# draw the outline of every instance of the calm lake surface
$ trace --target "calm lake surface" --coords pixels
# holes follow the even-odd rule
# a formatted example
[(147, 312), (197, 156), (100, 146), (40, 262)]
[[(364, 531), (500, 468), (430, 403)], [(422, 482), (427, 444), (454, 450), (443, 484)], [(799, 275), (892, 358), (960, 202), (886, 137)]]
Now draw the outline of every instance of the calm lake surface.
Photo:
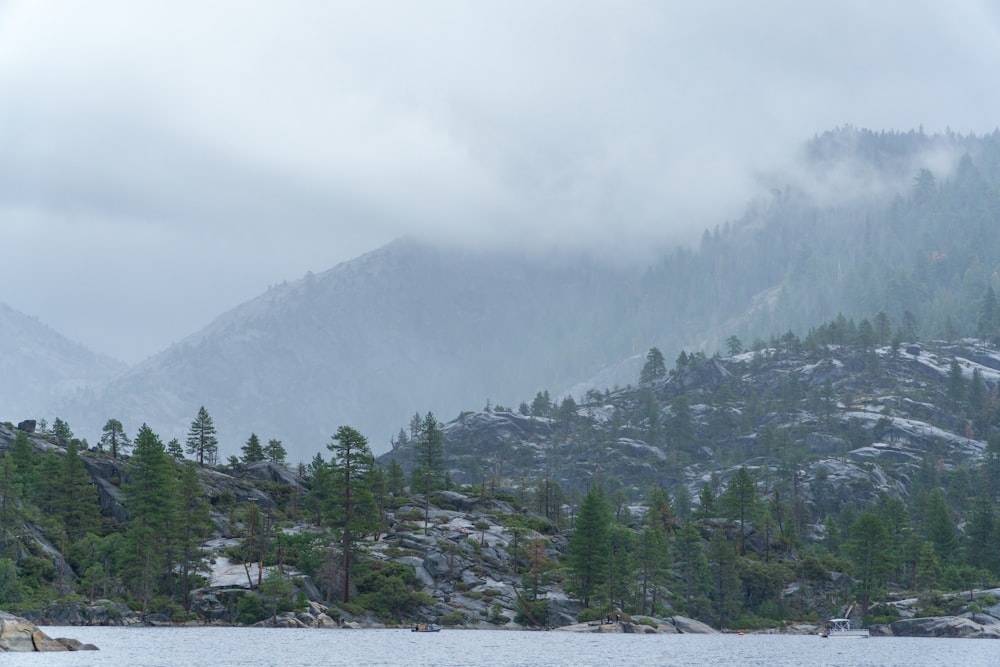
[(444, 630), (438, 633), (413, 633), (406, 630), (323, 630), (313, 629), (44, 627), (44, 631), (51, 637), (71, 637), (100, 646), (99, 652), (3, 654), (0, 665), (45, 667), (278, 667), (387, 665), (440, 667), (478, 665), (541, 667), (577, 665), (639, 665), (651, 667), (679, 665), (846, 666), (877, 665), (910, 667), (952, 665), (975, 666), (1000, 664), (1000, 640), (891, 638), (849, 639), (824, 639), (817, 636), (737, 635), (641, 635), (508, 631)]

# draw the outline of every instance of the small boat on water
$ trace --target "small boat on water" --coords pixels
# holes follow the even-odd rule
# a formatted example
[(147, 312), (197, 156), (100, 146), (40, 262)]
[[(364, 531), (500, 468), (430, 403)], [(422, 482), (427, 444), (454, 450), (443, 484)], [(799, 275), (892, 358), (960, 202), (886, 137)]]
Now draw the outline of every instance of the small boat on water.
[(412, 627), (412, 632), (438, 632), (442, 629), (432, 623), (430, 624), (419, 624)]
[(829, 638), (868, 638), (870, 635), (869, 630), (864, 628), (851, 629), (850, 620), (846, 618), (835, 618), (829, 620), (830, 627), (824, 630), (820, 633), (822, 637)]

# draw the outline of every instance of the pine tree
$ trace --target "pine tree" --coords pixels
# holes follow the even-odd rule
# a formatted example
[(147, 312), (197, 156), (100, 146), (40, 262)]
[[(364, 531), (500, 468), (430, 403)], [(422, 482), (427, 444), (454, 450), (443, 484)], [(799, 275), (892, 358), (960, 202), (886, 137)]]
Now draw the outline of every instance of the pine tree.
[(581, 504), (574, 528), (570, 538), (568, 550), (568, 563), (573, 583), (573, 588), (586, 607), (590, 606), (591, 599), (605, 581), (608, 570), (610, 539), (611, 512), (602, 492), (596, 486), (591, 488)]
[(667, 584), (670, 571), (669, 542), (665, 532), (653, 527), (646, 527), (638, 536), (636, 542), (635, 557), (638, 579), (637, 583), (640, 602), (640, 613), (645, 615), (647, 612), (657, 614), (657, 593), (660, 587)]
[(938, 557), (947, 562), (951, 562), (955, 556), (958, 539), (956, 528), (942, 491), (940, 487), (933, 488), (928, 496), (922, 532), (926, 539), (931, 542)]
[(676, 526), (677, 522), (670, 498), (662, 488), (656, 487), (650, 493), (646, 501), (647, 509), (643, 517), (643, 523), (666, 534), (673, 531)]
[(5, 557), (8, 553), (8, 545), (16, 539), (15, 535), (23, 525), (22, 486), (19, 482), (13, 456), (8, 452), (0, 461), (0, 557)]
[(641, 370), (639, 380), (640, 384), (646, 384), (666, 376), (667, 372), (663, 355), (657, 347), (652, 347), (647, 353), (644, 365)]
[(96, 531), (100, 523), (97, 491), (79, 455), (75, 440), (69, 440), (63, 460), (63, 465), (59, 488), (61, 493), (61, 512), (67, 536), (72, 543), (79, 540), (88, 532)]
[(708, 594), (710, 575), (708, 561), (703, 550), (701, 537), (697, 529), (691, 521), (684, 521), (678, 530), (673, 545), (673, 559), (679, 582), (679, 599), (675, 601), (681, 603), (677, 606), (688, 616), (696, 618), (706, 618), (708, 611)]
[(187, 437), (187, 452), (194, 455), (200, 467), (204, 467), (206, 462), (210, 465), (214, 465), (218, 452), (218, 442), (214, 425), (211, 417), (203, 405), (201, 406), (195, 419), (191, 425)]
[(396, 459), (390, 460), (386, 482), (387, 492), (392, 496), (397, 497), (401, 495), (405, 488), (405, 478), (403, 469), (401, 465)]
[(987, 496), (983, 493), (975, 502), (969, 519), (964, 529), (965, 541), (965, 562), (976, 568), (984, 568), (995, 572), (998, 564), (998, 542), (995, 530), (995, 517), (992, 504)]
[(175, 546), (175, 530), (177, 526), (177, 508), (179, 502), (176, 473), (159, 437), (144, 423), (136, 436), (133, 454), (127, 465), (131, 482), (123, 487), (125, 506), (129, 518), (126, 530), (127, 547), (132, 557), (129, 562), (129, 576), (135, 596), (142, 602), (144, 613), (155, 594), (161, 589), (157, 584), (168, 583), (173, 574), (173, 554)]
[(167, 443), (166, 450), (171, 457), (176, 460), (184, 460), (184, 449), (177, 438), (173, 438)]
[(281, 441), (277, 439), (269, 439), (269, 440), (265, 448), (265, 453), (267, 460), (274, 464), (283, 466), (286, 465), (286, 461), (287, 453)]
[(58, 417), (53, 420), (52, 433), (58, 443), (64, 446), (73, 438), (73, 433), (68, 423)]
[(204, 492), (194, 462), (184, 462), (180, 467), (177, 481), (180, 501), (178, 505), (179, 519), (178, 524), (181, 530), (179, 537), (180, 569), (184, 609), (190, 612), (192, 575), (203, 567), (205, 556), (200, 546), (209, 533), (211, 525), (208, 503), (204, 499)]
[(621, 609), (625, 607), (625, 601), (630, 595), (636, 572), (636, 566), (633, 558), (634, 544), (633, 536), (634, 532), (630, 527), (615, 523), (609, 527), (608, 569), (605, 587), (609, 609)]
[(730, 480), (722, 497), (722, 504), (726, 509), (728, 517), (739, 521), (739, 531), (735, 545), (736, 553), (742, 556), (745, 552), (745, 526), (748, 521), (752, 521), (758, 513), (758, 502), (756, 484), (745, 468), (741, 466)]
[(852, 562), (858, 592), (861, 598), (862, 615), (867, 615), (872, 599), (881, 588), (892, 569), (892, 563), (885, 557), (891, 547), (891, 541), (884, 525), (874, 512), (863, 512), (850, 526), (850, 537), (844, 545), (845, 552)]
[(430, 492), (438, 488), (443, 477), (444, 469), (443, 435), (437, 421), (431, 412), (428, 412), (421, 424), (420, 430), (415, 446), (420, 477), (424, 492), (424, 503), (425, 507), (424, 528), (426, 535), (429, 519)]
[(309, 483), (309, 491), (304, 500), (303, 504), (306, 510), (312, 513), (315, 525), (320, 526), (324, 517), (328, 512), (334, 493), (334, 476), (330, 466), (318, 452), (306, 467), (305, 476)]
[(965, 382), (961, 366), (956, 358), (952, 358), (949, 365), (949, 369), (947, 377), (947, 391), (948, 395), (953, 401), (960, 402), (965, 398)]
[(716, 495), (708, 484), (704, 484), (699, 494), (699, 505), (696, 512), (696, 517), (700, 519), (716, 518), (718, 511)]
[(336, 497), (333, 506), (333, 525), (340, 534), (343, 560), (343, 602), (350, 602), (350, 578), (354, 562), (353, 556), (364, 533), (372, 530), (377, 520), (376, 505), (370, 489), (366, 483), (375, 463), (366, 438), (358, 431), (348, 426), (340, 426), (328, 447), (333, 453), (332, 466), (336, 481)]
[(993, 287), (989, 286), (981, 301), (977, 326), (977, 336), (985, 340), (991, 338), (996, 332), (998, 320), (1000, 322), (1000, 308), (998, 308), (997, 297)]
[(122, 423), (118, 420), (113, 418), (107, 420), (102, 430), (102, 435), (100, 439), (101, 448), (107, 448), (110, 452), (113, 458), (117, 459), (122, 455), (127, 453), (131, 446), (131, 443), (123, 428)]
[(22, 485), (22, 489), (27, 490), (33, 487), (35, 476), (35, 471), (38, 461), (31, 444), (28, 434), (18, 429), (15, 433), (15, 438), (9, 453), (11, 459), (16, 482)]
[(740, 339), (736, 335), (731, 335), (727, 340), (727, 349), (730, 356), (737, 356), (743, 352), (743, 345)]
[(265, 460), (265, 452), (256, 433), (252, 433), (242, 448), (243, 455), (242, 460), (245, 464), (260, 462)]
[(723, 629), (739, 615), (742, 605), (742, 591), (737, 570), (737, 559), (734, 548), (727, 540), (723, 531), (717, 530), (710, 541), (706, 550), (706, 557), (708, 561), (711, 578), (710, 597), (714, 621), (719, 629)]

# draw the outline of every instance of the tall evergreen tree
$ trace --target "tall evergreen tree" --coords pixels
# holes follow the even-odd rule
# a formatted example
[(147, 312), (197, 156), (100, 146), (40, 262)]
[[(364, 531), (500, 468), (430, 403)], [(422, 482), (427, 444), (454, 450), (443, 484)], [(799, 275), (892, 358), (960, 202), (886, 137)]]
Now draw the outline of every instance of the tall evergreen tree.
[(678, 579), (678, 585), (675, 589), (675, 603), (687, 616), (704, 619), (708, 617), (709, 564), (702, 546), (702, 541), (697, 529), (691, 521), (684, 521), (678, 530), (673, 543), (673, 560)]
[(52, 434), (56, 439), (58, 443), (64, 446), (73, 438), (73, 433), (68, 423), (58, 417), (56, 417), (53, 422), (52, 429)]
[(324, 517), (328, 514), (330, 506), (333, 501), (335, 480), (331, 467), (318, 452), (306, 467), (306, 477), (309, 483), (309, 491), (304, 500), (304, 508), (313, 515), (314, 525), (321, 526)]
[(218, 441), (213, 421), (205, 407), (201, 406), (195, 419), (190, 426), (187, 437), (187, 453), (194, 455), (199, 465), (203, 468), (207, 462), (210, 466), (215, 464), (218, 452)]
[(726, 508), (728, 517), (739, 521), (739, 531), (735, 545), (736, 553), (742, 556), (745, 552), (745, 526), (748, 521), (752, 521), (757, 515), (759, 503), (757, 495), (756, 483), (745, 468), (741, 466), (730, 480), (722, 497), (722, 504)]
[(130, 440), (125, 432), (124, 428), (119, 420), (112, 418), (107, 420), (102, 430), (102, 434), (100, 440), (101, 447), (107, 449), (115, 459), (119, 458), (121, 455), (126, 454), (131, 446)]
[(989, 339), (996, 334), (997, 326), (1000, 321), (1000, 307), (998, 307), (997, 298), (996, 294), (992, 286), (989, 286), (981, 301), (977, 326), (977, 336), (982, 339)]
[(336, 487), (337, 496), (334, 505), (334, 527), (340, 532), (343, 561), (343, 602), (350, 602), (350, 578), (353, 566), (353, 558), (360, 536), (372, 529), (377, 520), (376, 505), (370, 489), (366, 483), (374, 465), (374, 460), (366, 438), (351, 426), (340, 426), (333, 437), (334, 441), (327, 446), (333, 452), (332, 465), (337, 482)]
[(657, 594), (661, 587), (667, 585), (670, 571), (669, 543), (666, 532), (653, 527), (646, 527), (637, 537), (634, 557), (638, 578), (637, 582), (641, 614), (657, 614)]
[(958, 542), (958, 536), (955, 524), (940, 487), (936, 487), (929, 493), (924, 517), (922, 533), (928, 541), (932, 543), (936, 554), (946, 562), (953, 562)]
[(242, 448), (243, 455), (242, 459), (243, 463), (253, 463), (260, 462), (265, 460), (265, 452), (256, 433), (252, 433)]
[(22, 486), (19, 481), (13, 457), (8, 451), (0, 460), (0, 559), (9, 557), (8, 546), (16, 539), (16, 535), (23, 524), (23, 509)]
[(605, 581), (608, 570), (610, 540), (611, 510), (600, 489), (596, 485), (591, 487), (581, 504), (573, 531), (570, 538), (568, 550), (568, 563), (572, 578), (572, 586), (578, 596), (583, 602), (585, 607), (589, 607), (592, 598)]
[(948, 397), (957, 402), (962, 402), (965, 397), (966, 384), (963, 375), (962, 369), (957, 359), (952, 358), (949, 365), (949, 369), (947, 377), (947, 389)]
[(743, 345), (741, 340), (736, 335), (730, 335), (726, 342), (729, 356), (737, 356), (743, 352)]
[(885, 557), (892, 545), (886, 528), (877, 515), (872, 512), (864, 512), (850, 525), (850, 537), (844, 545), (845, 552), (852, 562), (858, 592), (861, 598), (861, 614), (867, 615), (872, 599), (884, 584), (888, 574), (892, 569), (892, 563)]
[(426, 535), (429, 519), (430, 492), (439, 488), (444, 475), (443, 435), (439, 425), (432, 413), (428, 412), (421, 424), (419, 433), (415, 445), (418, 469), (424, 493), (424, 503), (425, 507), (424, 528)]
[(737, 570), (737, 558), (733, 547), (725, 537), (724, 531), (717, 530), (709, 542), (706, 552), (711, 578), (709, 593), (713, 615), (713, 620), (719, 629), (724, 629), (739, 615), (742, 605), (742, 591)]
[(636, 574), (636, 565), (634, 561), (634, 532), (631, 528), (614, 522), (609, 528), (608, 570), (606, 574), (604, 590), (606, 591), (609, 610), (624, 609), (626, 599), (630, 598)]
[[(35, 479), (35, 471), (38, 461), (31, 444), (28, 433), (17, 429), (9, 454), (12, 461), (14, 475), (17, 482), (22, 485), (22, 489), (26, 491), (32, 487)], [(998, 446), (1000, 446), (1000, 438), (997, 438)]]
[(663, 355), (658, 348), (652, 347), (647, 353), (644, 365), (641, 370), (639, 380), (640, 384), (644, 384), (652, 382), (660, 378), (665, 377), (667, 372)]
[(172, 462), (159, 437), (144, 423), (136, 436), (133, 454), (127, 465), (131, 482), (123, 487), (125, 506), (129, 517), (126, 533), (127, 548), (133, 557), (129, 564), (130, 579), (134, 594), (141, 602), (144, 613), (153, 598), (165, 585), (169, 586), (172, 571), (178, 501), (177, 479)]
[(387, 492), (392, 496), (396, 497), (402, 494), (405, 488), (405, 478), (404, 471), (401, 465), (397, 460), (393, 459), (389, 464), (388, 472), (386, 476), (386, 484)]
[(79, 455), (75, 440), (69, 440), (63, 460), (62, 476), (60, 476), (61, 512), (67, 536), (72, 543), (79, 540), (88, 532), (97, 531), (100, 522), (97, 490)]
[(286, 466), (286, 461), (287, 453), (281, 441), (277, 439), (270, 439), (265, 447), (265, 455), (267, 460), (272, 463), (278, 465)]
[(964, 550), (966, 563), (974, 567), (988, 569), (996, 573), (999, 560), (1000, 549), (995, 528), (995, 514), (992, 504), (987, 496), (983, 494), (975, 501), (971, 514), (964, 531), (965, 539)]
[(185, 462), (181, 464), (177, 480), (179, 493), (178, 511), (180, 519), (177, 523), (181, 531), (179, 536), (180, 570), (184, 609), (190, 612), (192, 575), (204, 566), (204, 554), (200, 547), (209, 534), (211, 523), (208, 504), (194, 462)]

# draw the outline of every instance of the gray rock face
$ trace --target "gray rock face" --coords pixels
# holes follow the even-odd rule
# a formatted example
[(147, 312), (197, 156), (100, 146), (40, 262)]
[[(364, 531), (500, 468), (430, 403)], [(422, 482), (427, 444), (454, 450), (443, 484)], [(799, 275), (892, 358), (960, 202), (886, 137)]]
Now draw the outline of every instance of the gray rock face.
[(26, 619), (4, 612), (0, 611), (0, 652), (45, 652), (79, 650), (98, 650), (95, 646), (88, 644), (81, 644), (78, 640), (58, 639), (51, 639), (35, 625)]
[(718, 633), (719, 631), (712, 628), (706, 624), (696, 620), (680, 616), (673, 616), (669, 618), (670, 623), (676, 628), (679, 633), (686, 634), (709, 634)]
[(242, 477), (289, 486), (301, 491), (306, 490), (306, 485), (303, 479), (285, 467), (277, 465), (268, 461), (263, 461), (244, 465), (242, 471)]
[(138, 615), (126, 605), (108, 600), (98, 599), (92, 604), (87, 604), (80, 602), (53, 602), (49, 604), (40, 612), (27, 615), (30, 621), (47, 625), (68, 626), (88, 625), (107, 626), (125, 626), (138, 625), (142, 623)]
[(985, 625), (974, 622), (969, 618), (954, 616), (903, 619), (892, 623), (889, 628), (894, 636), (917, 637), (945, 637), (968, 638), (974, 637), (989, 638), (1000, 638), (1000, 629), (995, 624)]

